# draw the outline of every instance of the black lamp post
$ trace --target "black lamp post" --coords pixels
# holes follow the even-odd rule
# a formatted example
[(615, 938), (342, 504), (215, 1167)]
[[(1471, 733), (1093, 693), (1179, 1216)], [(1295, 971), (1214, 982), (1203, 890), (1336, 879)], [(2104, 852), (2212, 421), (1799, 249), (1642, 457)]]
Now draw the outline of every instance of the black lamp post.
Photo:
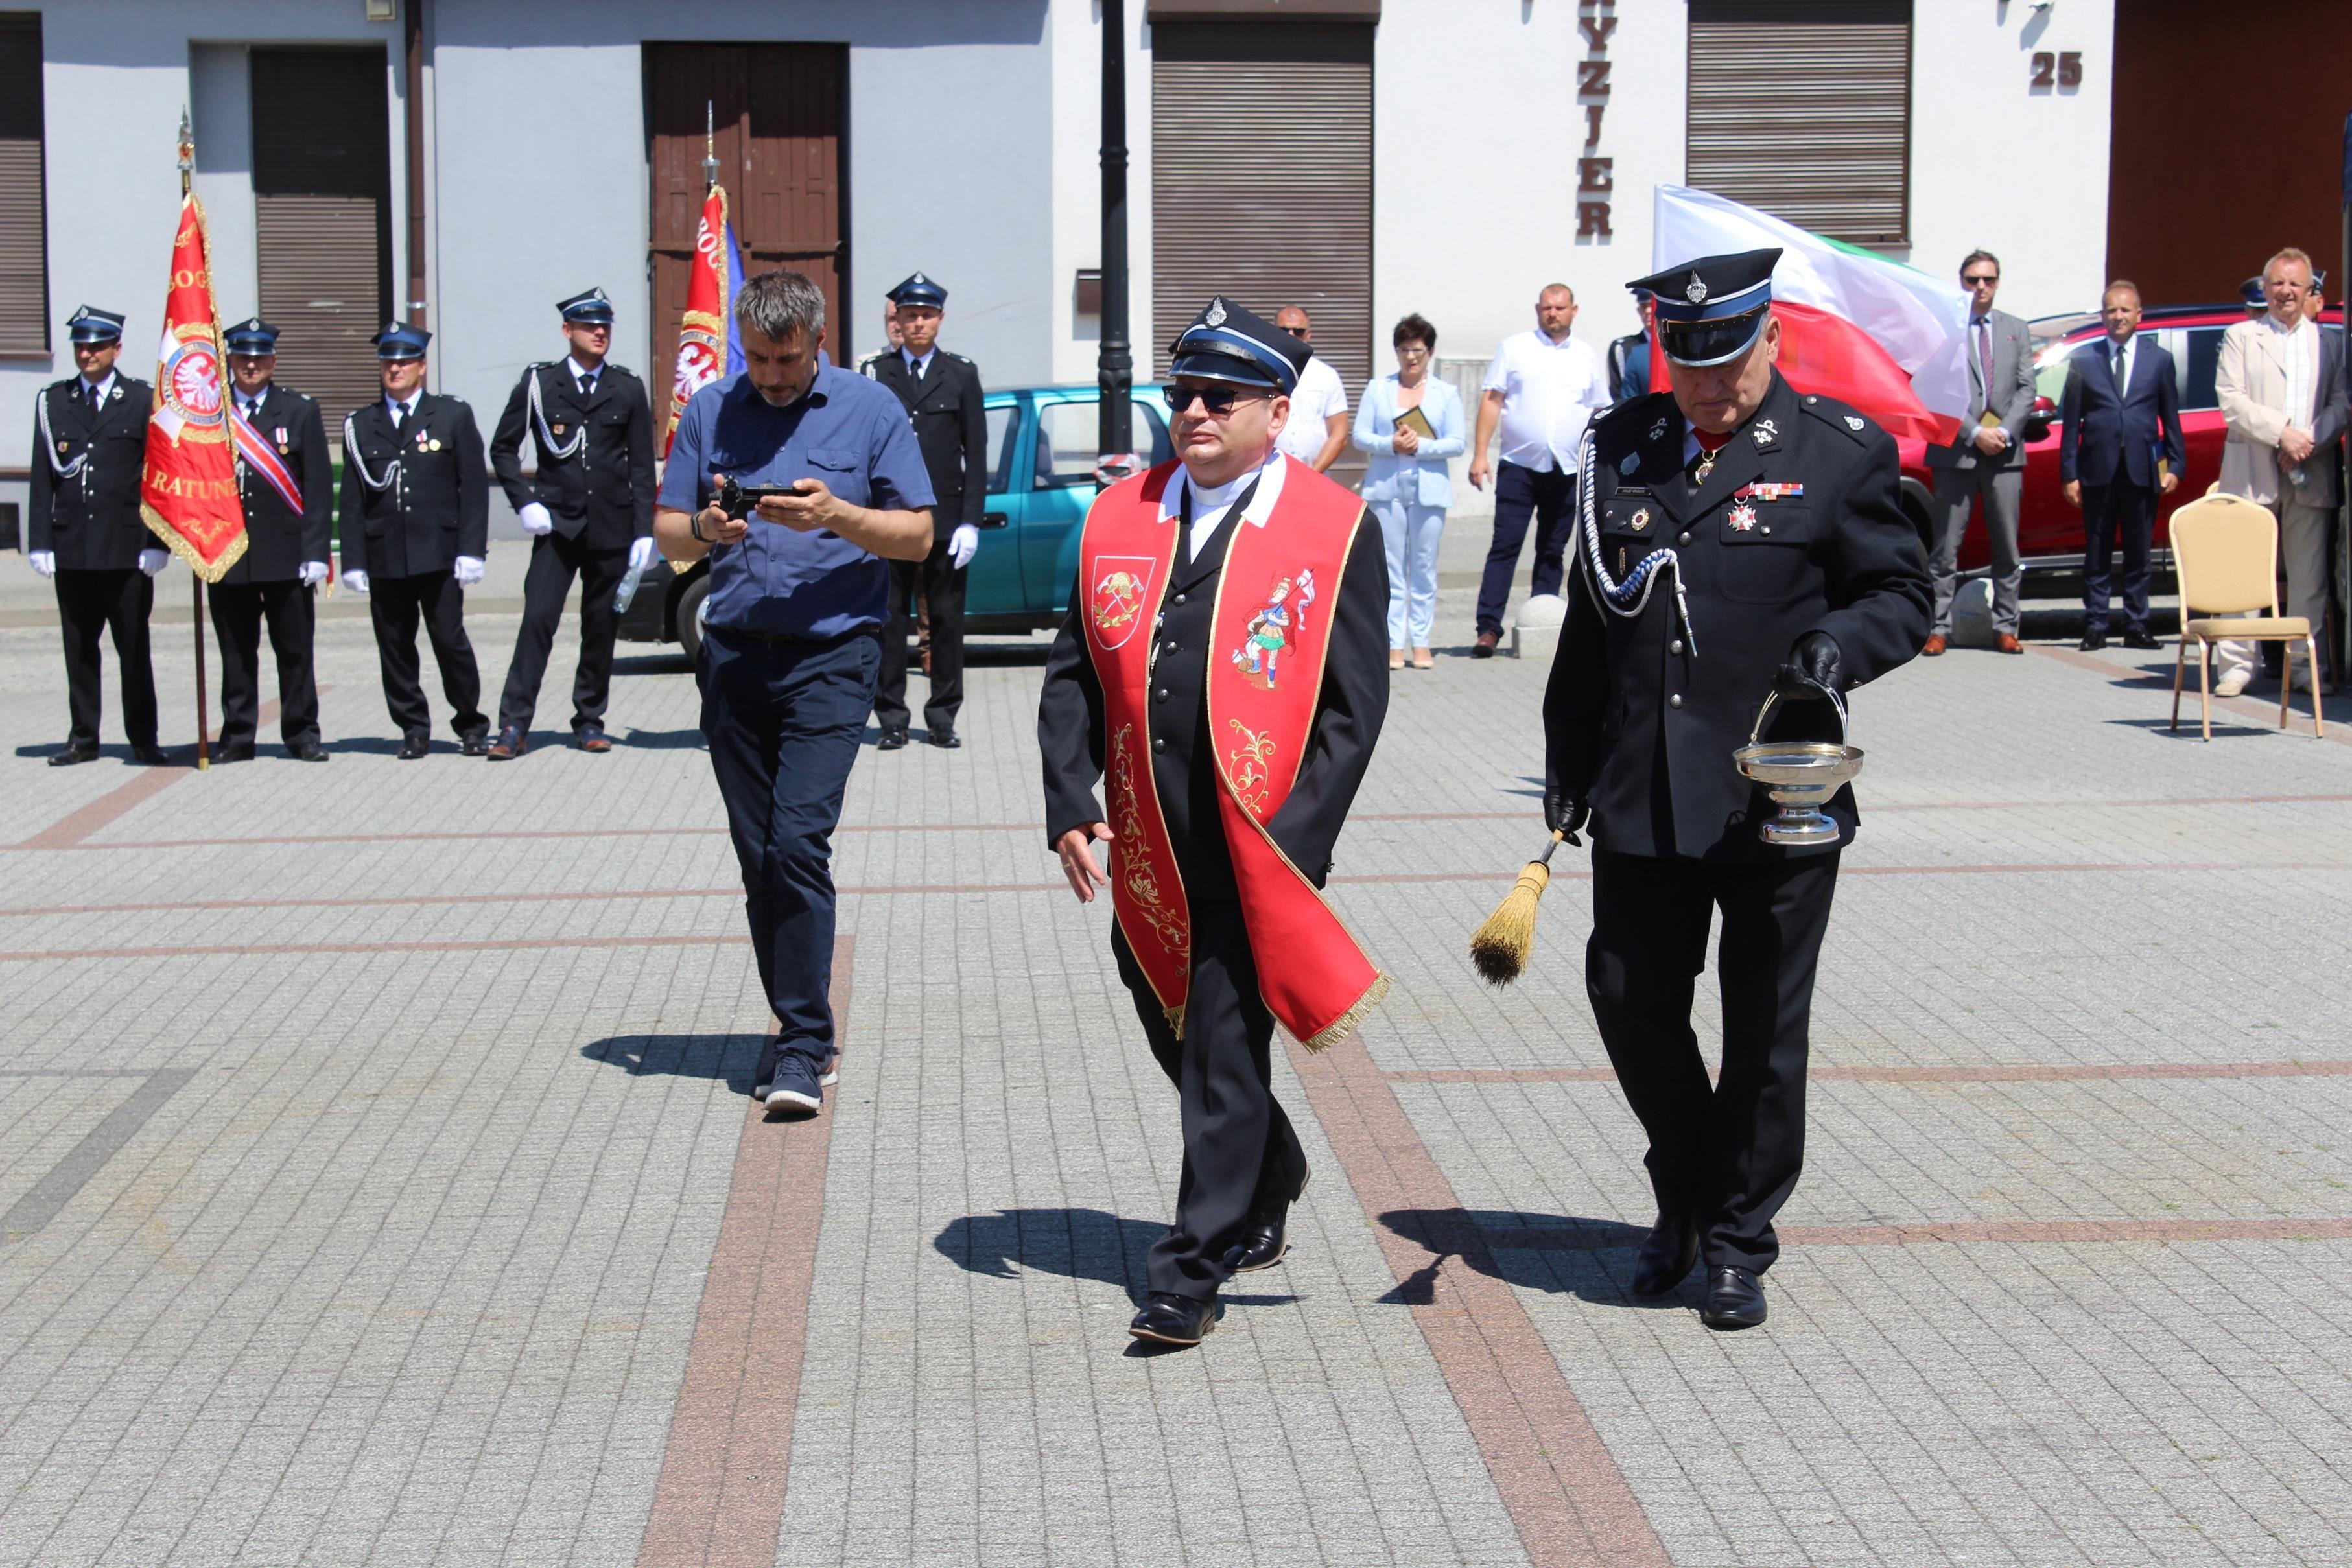
[(1100, 323), (1097, 371), (1099, 392), (1098, 480), (1114, 481), (1127, 471), (1127, 465), (1113, 466), (1115, 460), (1129, 455), (1132, 447), (1131, 401), (1133, 365), (1129, 337), (1128, 175), (1124, 53), (1123, 0), (1100, 0), (1102, 14), (1101, 247)]

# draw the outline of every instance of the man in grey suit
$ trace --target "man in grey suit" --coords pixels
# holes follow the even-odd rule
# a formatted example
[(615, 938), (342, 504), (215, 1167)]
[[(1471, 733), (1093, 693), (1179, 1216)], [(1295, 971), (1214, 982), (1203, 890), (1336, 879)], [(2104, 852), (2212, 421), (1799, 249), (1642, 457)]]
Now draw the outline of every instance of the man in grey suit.
[(1948, 645), (1957, 575), (1957, 557), (1975, 502), (1981, 497), (1990, 537), (1993, 586), (1992, 619), (2000, 653), (2022, 653), (2019, 632), (2021, 578), (2018, 517), (2026, 454), (2021, 435), (2036, 393), (2029, 330), (2023, 319), (1991, 308), (2001, 276), (1998, 258), (1979, 249), (1963, 260), (1959, 277), (1971, 298), (1968, 333), (1971, 402), (1960, 440), (1950, 446), (1928, 446), (1926, 459), (1933, 472), (1936, 536), (1930, 564), (1935, 597), (1930, 634), (1921, 652), (1929, 656), (1942, 654)]

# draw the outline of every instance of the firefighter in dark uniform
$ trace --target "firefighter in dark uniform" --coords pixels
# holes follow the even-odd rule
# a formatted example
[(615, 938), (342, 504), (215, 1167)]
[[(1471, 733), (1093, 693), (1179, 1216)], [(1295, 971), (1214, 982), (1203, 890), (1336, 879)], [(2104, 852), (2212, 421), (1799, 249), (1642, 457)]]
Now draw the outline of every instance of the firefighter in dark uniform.
[[(1844, 403), (1795, 392), (1775, 369), (1780, 332), (1770, 308), (1770, 271), (1780, 252), (1767, 250), (1689, 262), (1632, 286), (1655, 296), (1655, 342), (1673, 388), (1621, 404), (1592, 423), (1582, 469), (1590, 477), (1571, 557), (1567, 622), (1545, 698), (1548, 826), (1593, 833), (1593, 922), (1586, 980), (1598, 1027), (1627, 1099), (1646, 1131), (1658, 1219), (1635, 1259), (1631, 1286), (1641, 1296), (1672, 1291), (1702, 1256), (1708, 1272), (1702, 1321), (1727, 1330), (1760, 1324), (1767, 1310), (1759, 1278), (1778, 1255), (1772, 1221), (1801, 1167), (1810, 1001), (1842, 850), (1857, 821), (1850, 788), (1825, 808), (1841, 828), (1835, 842), (1798, 848), (1761, 842), (1759, 828), (1777, 809), (1732, 760), (1776, 693), (1767, 738), (1839, 738), (1839, 695), (1915, 657), (1928, 632), (1929, 587), (1917, 534), (1900, 510), (1895, 440)], [(1720, 1080), (1711, 1083), (1689, 1017), (1716, 909), (1724, 920), (1717, 959), (1724, 1025)]]
[[(628, 570), (643, 569), (652, 560), (656, 444), (647, 392), (634, 372), (608, 361), (614, 309), (600, 287), (559, 303), (563, 332), (571, 346), (565, 360), (530, 366), (518, 382), (494, 433), (489, 454), (497, 476), (523, 526), (535, 538), (525, 581), (523, 620), (506, 679), (489, 760), (507, 760), (525, 751), (538, 695), (561, 616), (576, 576), (582, 583), (581, 645), (573, 687), (572, 724), (575, 747), (594, 753), (612, 749), (604, 727), (617, 625), (614, 593)], [(520, 453), (527, 434), (537, 450), (537, 477), (524, 477)]]
[(962, 701), (963, 636), (966, 570), (977, 550), (988, 476), (984, 396), (978, 371), (971, 361), (936, 347), (947, 291), (919, 271), (888, 293), (901, 334), (898, 347), (866, 364), (866, 373), (890, 388), (906, 406), (936, 497), (933, 549), (922, 561), (893, 561), (892, 618), (885, 632), (875, 706), (882, 749), (902, 748), (908, 742), (909, 716), (905, 694), (912, 601), (919, 586), (928, 608), (930, 663), (925, 714), (929, 743), (946, 749), (961, 746), (954, 727)]
[(431, 721), (415, 642), (420, 618), (434, 650), (463, 755), (482, 756), (488, 750), (488, 720), (479, 710), (480, 679), (463, 621), (463, 590), (481, 580), (487, 552), (488, 483), (481, 439), (472, 409), (459, 399), (424, 392), (425, 353), (432, 334), (421, 328), (394, 322), (376, 336), (383, 394), (346, 416), (340, 520), (344, 580), (353, 591), (369, 596), (387, 706), (402, 732), (401, 760), (420, 758), (428, 754)]
[[(278, 674), (279, 731), (289, 756), (299, 761), (323, 762), (314, 667), (315, 591), (327, 580), (331, 538), (332, 474), (320, 410), (313, 399), (273, 383), (278, 327), (254, 317), (225, 329), (232, 379), (231, 407), (278, 465), (278, 474), (259, 473), (241, 455), (236, 466), (247, 530), (247, 549), (206, 596), (222, 657), (223, 723), (214, 761), (249, 760), (255, 756), (259, 702), (258, 655), (265, 617)], [(299, 505), (290, 504), (277, 486), (289, 482)]]
[(56, 588), (67, 667), (70, 730), (66, 747), (48, 759), (53, 767), (96, 759), (102, 699), (101, 628), (110, 633), (119, 663), (125, 731), (134, 760), (152, 766), (167, 760), (158, 746), (158, 714), (150, 655), (149, 619), (153, 599), (152, 578), (171, 559), (142, 519), (140, 494), (152, 391), (149, 384), (115, 372), (123, 317), (84, 305), (68, 321), (79, 375), (46, 387), (37, 398), (26, 539), (27, 561)]

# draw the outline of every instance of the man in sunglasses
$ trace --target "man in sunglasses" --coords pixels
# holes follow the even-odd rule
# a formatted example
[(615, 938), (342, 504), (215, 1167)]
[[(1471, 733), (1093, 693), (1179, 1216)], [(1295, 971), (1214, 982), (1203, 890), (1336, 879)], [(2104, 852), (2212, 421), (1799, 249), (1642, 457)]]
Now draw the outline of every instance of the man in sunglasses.
[[(1777, 809), (1732, 761), (1760, 725), (1767, 739), (1843, 739), (1842, 694), (1910, 660), (1927, 634), (1928, 583), (1916, 535), (1900, 509), (1895, 442), (1850, 406), (1794, 390), (1776, 369), (1781, 329), (1771, 310), (1772, 249), (1694, 260), (1633, 285), (1654, 295), (1656, 350), (1664, 357), (1671, 389), (1620, 404), (1594, 422), (1579, 463), (1589, 482), (1570, 549), (1567, 621), (1545, 698), (1547, 825), (1571, 836), (1589, 823), (1593, 840), (1593, 922), (1585, 976), (1598, 1029), (1628, 1101), (1645, 1130), (1658, 1219), (1633, 1264), (1632, 1291), (1645, 1297), (1674, 1291), (1703, 1256), (1707, 1278), (1701, 1319), (1718, 1330), (1762, 1323), (1767, 1310), (1759, 1278), (1778, 1256), (1772, 1218), (1793, 1188), (1801, 1163), (1810, 1001), (1842, 850), (1857, 821), (1850, 788), (1826, 804), (1835, 831), (1798, 841), (1760, 833)], [(1690, 1023), (1693, 993), (1717, 908), (1723, 1031), (1720, 1081), (1711, 1079)]]
[(2018, 518), (2027, 453), (2021, 435), (2037, 392), (2029, 328), (2021, 319), (1992, 308), (2000, 280), (2000, 264), (1990, 253), (1978, 249), (1964, 260), (1958, 277), (1970, 299), (1967, 334), (1970, 405), (1958, 442), (1927, 448), (1926, 460), (1934, 476), (1935, 543), (1931, 564), (1935, 594), (1931, 632), (1923, 652), (1932, 657), (1947, 650), (1958, 581), (1957, 557), (1971, 515), (1980, 497), (1991, 553), (1992, 621), (1998, 652), (2020, 655), (2021, 571)]
[[(1149, 1299), (1129, 1329), (1139, 1339), (1192, 1345), (1213, 1328), (1223, 1280), (1281, 1261), (1287, 1210), (1307, 1182), (1301, 1145), (1270, 1089), (1269, 1053), (1275, 1023), (1313, 1051), (1349, 1033), (1388, 985), (1320, 896), (1335, 843), (1381, 727), (1388, 696), (1386, 555), (1358, 497), (1276, 448), (1307, 350), (1296, 338), (1223, 298), (1213, 299), (1171, 348), (1174, 460), (1115, 485), (1097, 497), (1085, 524), (1071, 612), (1048, 661), (1038, 717), (1050, 842), (1082, 904), (1108, 886), (1116, 919), (1111, 947), (1157, 1061), (1178, 1089), (1184, 1155), (1176, 1217), (1148, 1258)], [(1098, 840), (1113, 847), (1110, 875), (1096, 857)]]

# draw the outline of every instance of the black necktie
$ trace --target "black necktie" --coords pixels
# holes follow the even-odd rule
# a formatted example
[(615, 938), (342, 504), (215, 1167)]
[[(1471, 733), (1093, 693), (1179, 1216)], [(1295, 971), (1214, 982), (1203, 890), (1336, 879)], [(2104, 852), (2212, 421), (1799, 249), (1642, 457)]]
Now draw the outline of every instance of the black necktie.
[(395, 434), (400, 434), (404, 429), (407, 413), (406, 404), (395, 402), (392, 410), (392, 423)]
[(593, 396), (596, 378), (594, 372), (589, 372), (581, 377), (578, 383), (581, 395), (584, 398)]
[(87, 408), (94, 409), (98, 406), (99, 399), (97, 387), (84, 380), (80, 385), (83, 402)]
[(915, 382), (919, 383), (923, 378), (924, 367), (922, 361), (910, 359), (908, 362), (910, 375)]

